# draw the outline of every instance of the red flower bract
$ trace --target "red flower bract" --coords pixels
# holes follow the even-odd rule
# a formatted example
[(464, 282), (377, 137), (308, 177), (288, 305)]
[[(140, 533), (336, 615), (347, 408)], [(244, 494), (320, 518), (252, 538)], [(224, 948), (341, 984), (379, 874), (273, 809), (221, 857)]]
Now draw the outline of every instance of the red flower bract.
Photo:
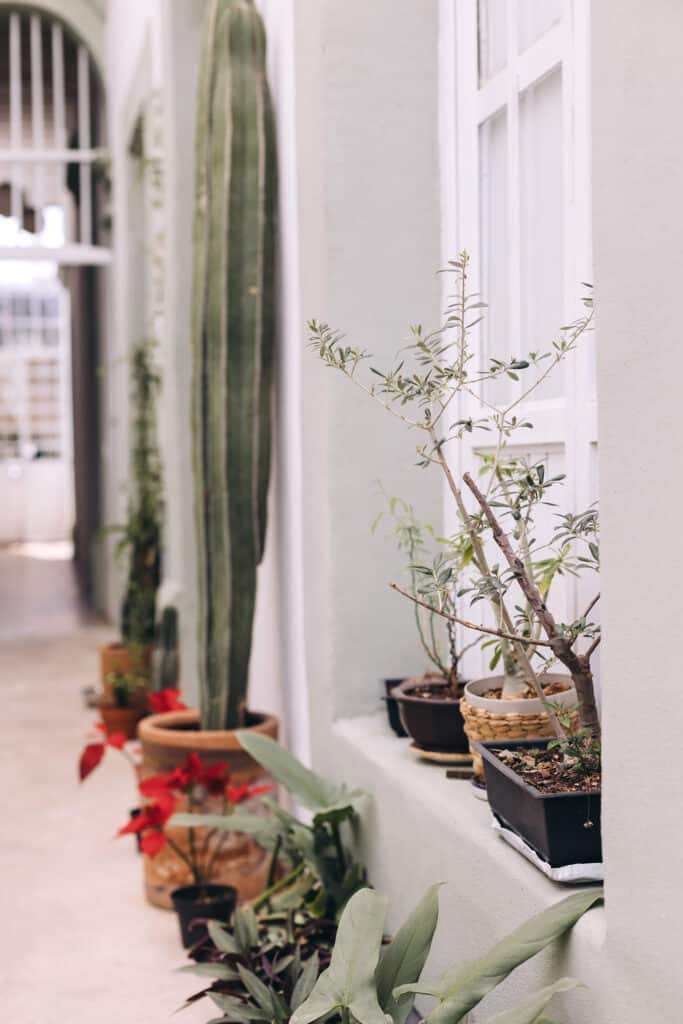
[(167, 688), (162, 690), (150, 693), (148, 697), (149, 708), (155, 713), (161, 713), (176, 710), (186, 710), (187, 706), (180, 698), (181, 694), (179, 689)]
[(140, 844), (140, 848), (144, 854), (150, 857), (156, 856), (166, 844), (167, 840), (163, 831), (151, 831), (146, 833), (141, 837)]
[(256, 796), (269, 792), (273, 789), (272, 785), (251, 786), (248, 784), (235, 785), (229, 784), (226, 787), (225, 794), (228, 800), (232, 804), (237, 804)]
[(79, 777), (82, 782), (99, 764), (105, 754), (105, 744), (100, 742), (95, 743), (88, 743), (82, 753), (79, 762)]

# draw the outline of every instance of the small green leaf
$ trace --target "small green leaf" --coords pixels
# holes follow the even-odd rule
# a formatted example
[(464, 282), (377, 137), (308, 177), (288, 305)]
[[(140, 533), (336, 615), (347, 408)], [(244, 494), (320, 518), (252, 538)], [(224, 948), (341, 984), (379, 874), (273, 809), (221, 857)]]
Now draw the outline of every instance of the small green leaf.
[(240, 950), (232, 934), (216, 921), (209, 921), (207, 926), (210, 937), (217, 949), (221, 952), (231, 954), (238, 954)]

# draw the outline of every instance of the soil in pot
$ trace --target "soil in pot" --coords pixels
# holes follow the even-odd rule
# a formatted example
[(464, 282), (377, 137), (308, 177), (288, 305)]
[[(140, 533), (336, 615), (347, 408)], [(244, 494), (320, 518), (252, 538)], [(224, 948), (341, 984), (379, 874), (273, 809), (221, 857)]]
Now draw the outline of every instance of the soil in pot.
[[(241, 748), (233, 731), (201, 730), (198, 711), (186, 710), (147, 716), (140, 724), (138, 734), (142, 749), (141, 778), (173, 770), (182, 764), (190, 752), (195, 751), (206, 765), (228, 763), (233, 784), (254, 783), (265, 778), (264, 770)], [(239, 902), (252, 899), (264, 889), (271, 857), (248, 836), (232, 832), (224, 841), (216, 861), (212, 881), (236, 888)], [(192, 884), (192, 878), (189, 869), (167, 844), (154, 858), (144, 857), (145, 889), (148, 901), (167, 910), (172, 908), (171, 891)], [(249, 715), (247, 727), (276, 739), (278, 734), (278, 723), (275, 717), (255, 712)], [(167, 832), (181, 849), (186, 850), (188, 843), (188, 829), (167, 826)], [(204, 813), (221, 813), (221, 799), (207, 796)], [(256, 801), (253, 806), (243, 805), (246, 810), (256, 811), (258, 805)], [(199, 830), (198, 842), (203, 842), (203, 831)]]
[[(527, 696), (510, 700), (502, 698), (502, 675), (474, 680), (466, 684), (462, 710), (465, 721), (465, 729), (471, 745), (475, 775), (481, 780), (484, 776), (483, 763), (477, 747), (478, 742), (518, 740), (530, 738), (548, 738), (554, 735), (553, 727), (542, 702), (530, 689)], [(576, 717), (577, 696), (569, 675), (558, 673), (547, 673), (539, 677), (545, 693), (552, 702), (561, 706), (572, 716)]]
[(424, 750), (447, 753), (467, 753), (468, 741), (464, 731), (464, 723), (460, 708), (460, 698), (452, 694), (447, 680), (434, 674), (418, 678), (406, 680), (392, 691), (399, 705), (402, 724), (415, 743)]
[[(551, 781), (549, 791), (544, 791), (531, 784), (506, 762), (509, 752), (524, 760), (530, 751), (547, 751), (549, 740), (478, 742), (476, 747), (483, 759), (489, 803), (494, 814), (499, 821), (516, 833), (544, 860), (553, 867), (598, 863), (602, 861), (601, 828), (601, 792), (591, 787), (595, 781), (587, 781), (584, 788), (570, 788), (566, 784), (559, 792)], [(532, 766), (545, 763), (534, 754), (529, 765), (531, 772), (538, 769)]]
[(206, 924), (207, 920), (215, 920), (227, 924), (237, 904), (237, 890), (230, 886), (211, 884), (183, 886), (174, 890), (171, 895), (173, 906), (178, 916), (183, 946), (189, 948), (205, 941), (208, 935)]
[(399, 706), (395, 696), (393, 694), (393, 690), (404, 681), (406, 677), (398, 678), (386, 678), (382, 680), (385, 692), (384, 700), (386, 707), (389, 725), (397, 737), (405, 739), (408, 735), (401, 720)]
[(509, 767), (527, 783), (542, 793), (574, 793), (597, 792), (601, 791), (601, 770), (582, 771), (574, 761), (567, 764), (567, 758), (557, 748), (549, 749), (545, 747), (532, 749), (499, 750), (497, 755), (501, 761)]

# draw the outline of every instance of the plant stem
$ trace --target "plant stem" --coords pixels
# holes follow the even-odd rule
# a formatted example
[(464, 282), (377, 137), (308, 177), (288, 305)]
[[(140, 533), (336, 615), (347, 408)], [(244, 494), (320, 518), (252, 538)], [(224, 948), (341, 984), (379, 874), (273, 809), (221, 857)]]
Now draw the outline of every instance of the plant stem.
[(252, 903), (252, 908), (257, 911), (263, 904), (267, 903), (271, 896), (285, 888), (303, 872), (305, 864), (302, 860), (288, 875), (284, 877), (260, 894)]

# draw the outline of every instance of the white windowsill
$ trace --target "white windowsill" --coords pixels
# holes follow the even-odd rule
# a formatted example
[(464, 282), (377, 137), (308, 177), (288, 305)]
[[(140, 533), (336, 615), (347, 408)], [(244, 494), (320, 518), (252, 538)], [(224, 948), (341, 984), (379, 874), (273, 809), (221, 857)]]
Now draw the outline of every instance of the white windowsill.
[[(370, 878), (375, 886), (388, 892), (397, 919), (409, 910), (426, 886), (435, 881), (447, 881), (441, 897), (443, 919), (457, 923), (445, 943), (443, 938), (433, 953), (434, 970), (452, 965), (454, 957), (482, 951), (526, 919), (570, 894), (575, 888), (553, 883), (492, 832), (488, 803), (474, 798), (469, 781), (447, 779), (444, 767), (419, 761), (409, 749), (409, 741), (394, 737), (383, 713), (335, 721), (327, 766), (333, 763), (335, 776), (368, 789), (373, 795), (365, 826)], [(579, 977), (596, 995), (602, 988), (606, 926), (604, 907), (593, 908), (576, 926), (569, 941), (537, 968), (525, 968), (546, 983), (548, 968)]]

